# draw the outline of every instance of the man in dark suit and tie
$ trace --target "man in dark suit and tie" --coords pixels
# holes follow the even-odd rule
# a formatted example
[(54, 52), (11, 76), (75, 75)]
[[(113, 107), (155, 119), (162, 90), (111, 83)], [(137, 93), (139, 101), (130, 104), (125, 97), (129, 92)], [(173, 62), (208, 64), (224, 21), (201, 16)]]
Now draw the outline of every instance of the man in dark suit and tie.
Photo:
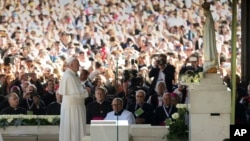
[(166, 92), (163, 96), (163, 105), (159, 107), (155, 110), (153, 121), (153, 125), (161, 125), (165, 126), (165, 123), (166, 119), (173, 118), (171, 117), (173, 113), (177, 112), (177, 108), (173, 105), (171, 103), (171, 94), (167, 93)]

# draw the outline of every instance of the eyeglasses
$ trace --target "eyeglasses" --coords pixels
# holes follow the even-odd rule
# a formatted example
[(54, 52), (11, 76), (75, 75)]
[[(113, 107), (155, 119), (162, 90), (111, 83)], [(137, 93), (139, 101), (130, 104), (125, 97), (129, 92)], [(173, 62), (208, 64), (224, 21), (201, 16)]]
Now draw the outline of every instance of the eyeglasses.
[(123, 104), (110, 104), (113, 106), (121, 106)]

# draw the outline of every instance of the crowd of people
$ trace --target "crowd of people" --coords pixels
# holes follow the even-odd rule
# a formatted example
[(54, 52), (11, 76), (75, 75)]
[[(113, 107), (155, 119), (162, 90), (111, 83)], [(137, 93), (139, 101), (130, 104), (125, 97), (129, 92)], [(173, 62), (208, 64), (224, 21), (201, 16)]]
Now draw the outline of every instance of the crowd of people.
[[(84, 88), (88, 91), (89, 97), (85, 99), (85, 105), (87, 109), (87, 124), (93, 119), (105, 119), (106, 114), (112, 110), (113, 101), (122, 106), (121, 110), (126, 109), (133, 113), (135, 119), (130, 123), (149, 123), (157, 125), (163, 124), (161, 120), (171, 116), (170, 112), (167, 112), (163, 105), (185, 103), (188, 95), (187, 87), (180, 84), (180, 74), (189, 70), (202, 72), (202, 67), (204, 62), (203, 41), (203, 26), (206, 18), (201, 5), (204, 0), (121, 0), (56, 0), (52, 1), (40, 0), (6, 0), (0, 2), (0, 83), (0, 104), (1, 114), (13, 114), (12, 110), (21, 107), (25, 110), (27, 114), (60, 114), (60, 104), (63, 96), (57, 91), (63, 74), (67, 67), (66, 60), (71, 57), (76, 57), (79, 61), (80, 69), (78, 75)], [(230, 75), (230, 69), (231, 49), (230, 45), (231, 37), (231, 22), (232, 18), (230, 1), (222, 0), (210, 1), (210, 9), (212, 13), (215, 25), (216, 43), (222, 77)], [(240, 43), (241, 33), (240, 24), (237, 26), (237, 47), (238, 53), (237, 58), (237, 70), (240, 75)], [(98, 114), (94, 110), (99, 106), (106, 105)], [(241, 18), (239, 13), (237, 22), (240, 23)], [(166, 117), (162, 117), (162, 111), (166, 113)], [(5, 110), (9, 105), (13, 108)], [(192, 60), (190, 56), (197, 58)], [(147, 106), (144, 110), (142, 106)], [(169, 110), (174, 112), (174, 108)], [(162, 106), (161, 110), (157, 109)], [(156, 121), (152, 119), (160, 119)]]

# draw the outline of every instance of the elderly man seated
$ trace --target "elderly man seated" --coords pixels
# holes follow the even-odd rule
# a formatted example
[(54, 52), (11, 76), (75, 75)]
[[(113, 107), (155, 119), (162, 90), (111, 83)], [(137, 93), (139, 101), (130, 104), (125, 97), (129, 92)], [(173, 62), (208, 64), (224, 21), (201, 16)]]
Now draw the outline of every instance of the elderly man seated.
[(163, 126), (165, 126), (166, 122), (165, 124), (166, 119), (168, 119), (172, 118), (172, 114), (176, 112), (177, 112), (177, 108), (171, 103), (171, 94), (167, 93), (166, 92), (163, 96), (163, 105), (159, 107), (156, 108), (158, 109), (156, 109), (153, 117), (153, 121), (152, 125)]
[(135, 118), (136, 124), (150, 124), (152, 123), (153, 111), (153, 106), (150, 104), (145, 102), (146, 94), (144, 90), (140, 90), (136, 91), (136, 103), (132, 104), (130, 104), (127, 108), (127, 110), (133, 113)]
[(27, 113), (26, 109), (18, 106), (19, 104), (19, 98), (17, 94), (13, 92), (8, 95), (8, 100), (9, 106), (1, 111), (0, 114), (6, 114), (10, 115), (21, 114), (27, 114)]
[(112, 102), (112, 105), (113, 111), (109, 112), (105, 118), (103, 119), (106, 120), (127, 120), (128, 122), (128, 124), (135, 124), (135, 119), (133, 113), (132, 113), (127, 110), (123, 109), (123, 102), (121, 98), (114, 98)]

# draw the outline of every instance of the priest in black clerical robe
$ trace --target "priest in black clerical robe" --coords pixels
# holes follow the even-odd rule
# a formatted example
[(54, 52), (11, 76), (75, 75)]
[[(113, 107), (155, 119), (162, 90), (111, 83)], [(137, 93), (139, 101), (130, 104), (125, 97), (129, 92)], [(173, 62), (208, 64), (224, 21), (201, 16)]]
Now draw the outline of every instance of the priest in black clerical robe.
[(95, 96), (96, 100), (91, 103), (90, 102), (87, 106), (87, 110), (86, 114), (87, 118), (87, 124), (90, 124), (91, 120), (103, 120), (106, 116), (108, 112), (112, 111), (112, 109), (111, 102), (106, 100), (105, 99), (107, 91), (106, 88), (102, 87), (97, 87), (95, 91)]
[(8, 96), (8, 100), (9, 106), (3, 109), (0, 113), (1, 114), (15, 115), (18, 114), (27, 114), (27, 113), (26, 109), (18, 106), (19, 104), (19, 98), (17, 94), (13, 92), (14, 93), (10, 93)]
[(170, 119), (173, 113), (177, 112), (177, 108), (173, 105), (171, 103), (171, 95), (169, 93), (165, 93), (163, 96), (163, 105), (159, 107), (155, 110), (153, 121), (153, 125), (164, 126), (165, 126), (165, 123), (166, 119)]

